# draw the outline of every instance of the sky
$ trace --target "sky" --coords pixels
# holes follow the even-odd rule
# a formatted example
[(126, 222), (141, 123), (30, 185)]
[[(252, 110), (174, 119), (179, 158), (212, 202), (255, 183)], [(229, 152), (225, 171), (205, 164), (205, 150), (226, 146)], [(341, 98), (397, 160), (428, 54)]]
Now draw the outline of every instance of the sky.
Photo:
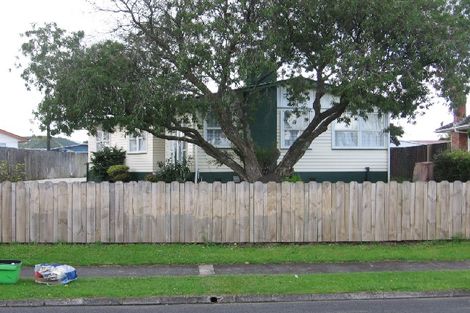
[[(94, 42), (107, 37), (112, 27), (112, 20), (102, 12), (97, 12), (91, 4), (85, 0), (16, 0), (3, 2), (0, 12), (0, 34), (2, 39), (0, 55), (0, 128), (21, 136), (42, 135), (32, 113), (42, 98), (41, 94), (36, 91), (27, 91), (23, 80), (20, 76), (21, 71), (15, 68), (16, 57), (20, 55), (20, 48), (24, 40), (20, 35), (31, 28), (32, 22), (40, 25), (47, 22), (56, 22), (60, 28), (70, 31), (84, 30), (87, 42)], [(70, 137), (77, 142), (87, 140), (87, 135), (85, 131), (77, 131)]]
[[(70, 31), (84, 30), (87, 42), (95, 42), (109, 36), (114, 20), (107, 14), (97, 11), (87, 0), (15, 0), (2, 2), (2, 9), (0, 13), (0, 34), (2, 39), (0, 53), (0, 128), (22, 136), (40, 135), (41, 133), (32, 113), (42, 98), (40, 93), (36, 91), (27, 91), (23, 80), (20, 76), (20, 70), (15, 68), (16, 57), (20, 55), (20, 47), (24, 39), (20, 35), (31, 28), (32, 23), (42, 24), (48, 22), (56, 22), (60, 28)], [(439, 138), (433, 131), (443, 123), (445, 124), (453, 121), (448, 109), (437, 98), (435, 102), (425, 115), (417, 117), (415, 125), (402, 120), (397, 123), (405, 128), (403, 139), (413, 140), (431, 140)], [(79, 141), (87, 140), (87, 135), (85, 131), (78, 131), (71, 135), (72, 140)], [(469, 113), (470, 101), (467, 101), (467, 111)]]

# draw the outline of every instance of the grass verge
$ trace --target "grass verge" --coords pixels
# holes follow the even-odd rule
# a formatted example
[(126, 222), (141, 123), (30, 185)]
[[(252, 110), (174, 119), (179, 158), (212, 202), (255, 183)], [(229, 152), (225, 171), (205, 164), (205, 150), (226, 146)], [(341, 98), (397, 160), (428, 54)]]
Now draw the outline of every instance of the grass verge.
[(401, 291), (433, 291), (470, 290), (470, 271), (445, 271), (439, 272), (431, 271), (429, 272), (402, 272), (348, 273), (295, 275), (249, 275), (200, 277), (196, 276), (184, 277), (119, 278), (84, 278), (74, 282), (67, 286), (49, 286), (36, 284), (31, 280), (21, 280), (17, 285), (0, 285), (0, 294), (2, 300), (77, 298), (84, 297), (88, 298), (107, 297), (119, 298), (165, 296), (204, 295), (216, 296), (221, 295), (296, 294), (358, 292)]
[(310, 244), (306, 245), (282, 244), (238, 245), (196, 244), (0, 244), (0, 259), (21, 259), (25, 266), (46, 262), (65, 263), (77, 266), (98, 265), (139, 265), (162, 264), (168, 265), (175, 264), (241, 264), (245, 263), (256, 264), (351, 262), (366, 262), (391, 260), (396, 261), (458, 261), (470, 259), (470, 241), (451, 241), (445, 242), (406, 243), (392, 244)]

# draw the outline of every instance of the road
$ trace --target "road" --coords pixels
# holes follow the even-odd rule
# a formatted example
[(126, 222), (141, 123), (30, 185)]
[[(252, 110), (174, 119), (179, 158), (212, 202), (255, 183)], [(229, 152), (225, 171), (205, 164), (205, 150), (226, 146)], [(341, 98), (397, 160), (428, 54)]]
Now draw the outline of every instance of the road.
[(26, 308), (0, 308), (0, 313), (14, 313), (18, 312), (35, 313), (53, 313), (57, 312), (72, 313), (78, 312), (95, 313), (122, 313), (145, 312), (160, 313), (214, 313), (218, 312), (229, 313), (240, 313), (244, 312), (263, 313), (303, 313), (318, 312), (327, 313), (350, 312), (358, 313), (399, 312), (406, 312), (413, 313), (417, 312), (436, 313), (457, 313), (470, 312), (470, 298), (444, 298), (440, 299), (411, 299), (377, 300), (335, 301), (303, 302), (293, 303), (267, 303), (245, 304), (180, 305), (162, 306), (121, 306), (99, 307), (48, 307)]

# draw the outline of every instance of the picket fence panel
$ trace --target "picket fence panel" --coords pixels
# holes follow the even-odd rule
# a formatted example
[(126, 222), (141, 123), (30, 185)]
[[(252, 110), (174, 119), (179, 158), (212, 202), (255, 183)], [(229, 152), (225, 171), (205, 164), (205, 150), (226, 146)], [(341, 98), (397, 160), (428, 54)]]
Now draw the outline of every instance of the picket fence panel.
[(310, 182), (254, 183), (205, 183), (179, 182), (165, 183), (136, 182), (124, 183), (70, 183), (4, 182), (0, 184), (0, 242), (29, 242), (118, 243), (129, 242), (172, 243), (183, 242), (190, 243), (213, 242), (221, 243), (264, 242), (371, 242), (421, 240), (442, 240), (454, 238), (470, 238), (470, 183), (431, 182), (351, 183)]

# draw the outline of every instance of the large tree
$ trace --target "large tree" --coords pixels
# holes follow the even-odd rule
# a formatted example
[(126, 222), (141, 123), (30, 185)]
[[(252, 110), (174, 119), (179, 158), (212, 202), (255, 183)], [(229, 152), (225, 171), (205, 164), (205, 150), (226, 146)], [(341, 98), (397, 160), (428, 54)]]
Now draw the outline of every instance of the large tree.
[[(60, 106), (63, 121), (72, 128), (86, 128), (93, 132), (97, 124), (110, 130), (118, 126), (131, 131), (146, 131), (160, 138), (175, 139), (195, 144), (220, 163), (227, 166), (247, 181), (279, 180), (292, 174), (294, 166), (318, 136), (327, 130), (329, 124), (348, 111), (348, 116), (365, 115), (373, 110), (391, 113), (393, 117), (413, 117), (417, 109), (428, 107), (431, 90), (435, 89), (453, 105), (462, 104), (468, 91), (469, 67), (469, 2), (460, 0), (381, 1), (377, 0), (198, 0), (114, 0), (108, 10), (119, 16), (122, 42), (103, 42), (76, 53), (61, 73), (55, 90), (56, 104)], [(280, 159), (274, 158), (268, 166), (260, 158), (259, 148), (253, 139), (250, 125), (256, 106), (252, 99), (260, 96), (257, 85), (280, 71), (289, 76), (307, 75), (314, 80), (290, 80), (288, 87), (294, 113), (302, 114), (305, 99), (315, 114), (303, 132)], [(202, 132), (202, 122), (209, 114), (215, 118), (232, 146), (231, 150), (219, 149), (205, 139)], [(320, 100), (328, 93), (332, 93), (340, 99), (325, 111), (321, 109)], [(314, 99), (306, 99), (305, 91), (316, 89)]]

